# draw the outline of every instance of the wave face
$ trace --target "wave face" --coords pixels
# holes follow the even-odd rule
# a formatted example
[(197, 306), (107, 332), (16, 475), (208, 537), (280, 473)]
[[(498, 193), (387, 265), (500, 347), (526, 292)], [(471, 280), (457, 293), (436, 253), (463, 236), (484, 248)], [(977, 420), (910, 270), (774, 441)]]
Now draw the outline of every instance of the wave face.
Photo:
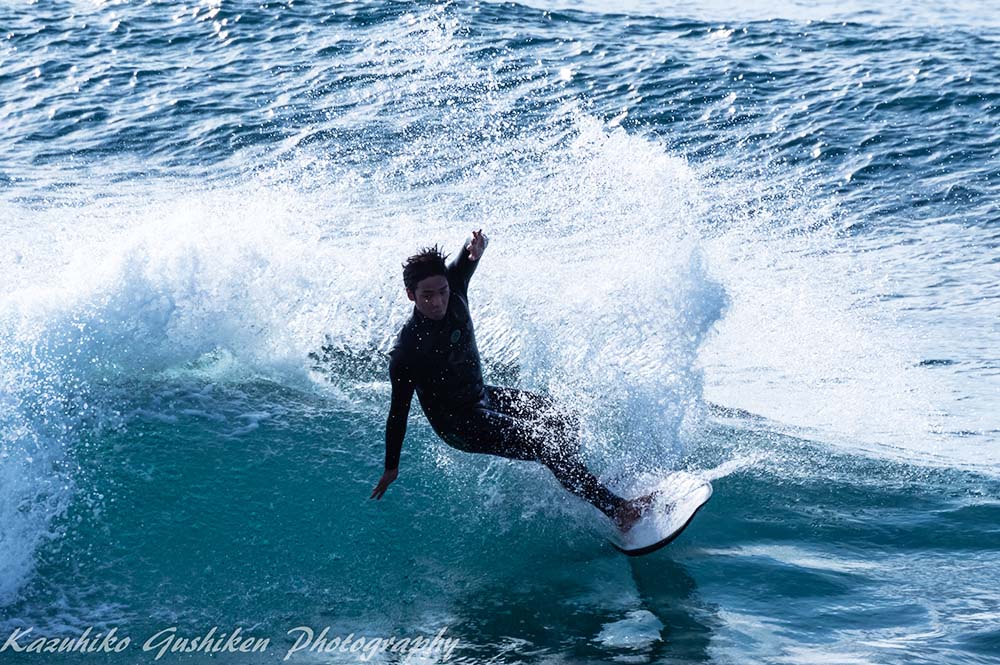
[[(755, 3), (552, 3), (62, 2), (0, 6), (0, 264), (6, 269), (0, 299), (0, 639), (18, 627), (57, 637), (116, 628), (135, 642), (120, 662), (153, 657), (140, 644), (165, 626), (190, 635), (238, 627), (273, 641), (249, 662), (281, 662), (300, 624), (363, 636), (449, 633), (462, 641), (455, 655), (475, 661), (784, 662), (988, 662), (997, 652), (1000, 491), (1000, 279), (1000, 127), (999, 13), (985, 2), (911, 3), (905, 12), (864, 2), (789, 3), (764, 11)], [(567, 495), (542, 466), (463, 454), (438, 440), (414, 404), (399, 478), (379, 504), (366, 500), (380, 473), (389, 390), (384, 355), (409, 312), (398, 266), (415, 248), (439, 242), (454, 253), (471, 230), (483, 228), (492, 240), (469, 290), (487, 382), (547, 392), (581, 415), (584, 456), (601, 478), (624, 493), (639, 474), (686, 467), (714, 480), (716, 495), (681, 539), (658, 555), (627, 561), (607, 545), (597, 512)], [(355, 662), (357, 656), (300, 653), (295, 659)], [(54, 662), (81, 662), (88, 656), (61, 653)]]

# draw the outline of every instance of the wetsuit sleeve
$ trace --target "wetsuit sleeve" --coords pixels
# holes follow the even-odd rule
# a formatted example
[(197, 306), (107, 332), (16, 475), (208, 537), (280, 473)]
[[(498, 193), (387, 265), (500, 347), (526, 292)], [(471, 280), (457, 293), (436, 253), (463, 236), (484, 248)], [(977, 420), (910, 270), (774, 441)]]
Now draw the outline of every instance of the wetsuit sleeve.
[(479, 260), (473, 261), (468, 258), (468, 248), (472, 240), (470, 236), (463, 243), (456, 257), (450, 261), (447, 268), (449, 284), (453, 290), (457, 290), (462, 296), (467, 298), (467, 291), (469, 282), (479, 263)]
[(392, 390), (391, 403), (386, 425), (385, 438), (385, 470), (390, 470), (398, 468), (400, 459), (401, 450), (406, 430), (409, 411), (415, 387), (412, 372), (398, 350), (394, 350), (390, 357), (389, 371)]

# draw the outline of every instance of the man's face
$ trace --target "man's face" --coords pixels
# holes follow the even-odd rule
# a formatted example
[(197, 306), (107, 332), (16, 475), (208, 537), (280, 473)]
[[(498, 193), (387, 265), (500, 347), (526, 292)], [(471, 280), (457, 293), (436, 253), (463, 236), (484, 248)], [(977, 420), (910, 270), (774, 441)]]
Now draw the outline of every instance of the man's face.
[(414, 290), (407, 290), (408, 298), (415, 303), (417, 310), (426, 317), (435, 320), (441, 320), (445, 316), (450, 295), (450, 289), (446, 277), (442, 275), (435, 275), (419, 281)]

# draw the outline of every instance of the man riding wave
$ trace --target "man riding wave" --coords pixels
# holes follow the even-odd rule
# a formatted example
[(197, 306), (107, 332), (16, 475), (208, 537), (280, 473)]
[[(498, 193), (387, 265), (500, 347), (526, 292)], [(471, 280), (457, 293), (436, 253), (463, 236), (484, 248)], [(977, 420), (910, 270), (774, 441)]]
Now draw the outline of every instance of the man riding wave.
[(489, 241), (481, 230), (475, 231), (458, 256), (449, 263), (436, 245), (409, 257), (403, 267), (403, 279), (408, 299), (414, 302), (413, 314), (401, 329), (390, 353), (391, 402), (386, 427), (385, 469), (370, 498), (381, 499), (390, 484), (396, 479), (412, 396), (416, 392), (422, 408), (434, 431), (448, 444), (462, 451), (491, 454), (512, 459), (536, 461), (546, 465), (566, 489), (593, 504), (625, 532), (638, 520), (650, 497), (628, 500), (614, 494), (589, 471), (581, 459), (578, 419), (545, 395), (508, 387), (485, 385), (468, 302), (468, 284)]

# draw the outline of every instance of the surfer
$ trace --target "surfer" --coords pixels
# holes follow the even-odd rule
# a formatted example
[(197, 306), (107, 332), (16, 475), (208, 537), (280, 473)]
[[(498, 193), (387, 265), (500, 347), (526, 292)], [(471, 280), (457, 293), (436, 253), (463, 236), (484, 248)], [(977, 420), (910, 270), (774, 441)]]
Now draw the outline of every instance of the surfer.
[(566, 489), (586, 500), (607, 515), (624, 533), (638, 520), (650, 497), (628, 500), (618, 496), (600, 483), (581, 461), (578, 419), (545, 395), (517, 389), (484, 384), (467, 297), (468, 284), (489, 241), (482, 231), (474, 231), (458, 256), (449, 263), (436, 245), (409, 257), (403, 267), (403, 280), (408, 299), (414, 302), (413, 314), (400, 330), (390, 354), (391, 403), (386, 426), (384, 472), (369, 498), (380, 499), (397, 476), (401, 450), (414, 391), (433, 430), (448, 444), (463, 451), (490, 454), (512, 459), (536, 461), (546, 465)]

